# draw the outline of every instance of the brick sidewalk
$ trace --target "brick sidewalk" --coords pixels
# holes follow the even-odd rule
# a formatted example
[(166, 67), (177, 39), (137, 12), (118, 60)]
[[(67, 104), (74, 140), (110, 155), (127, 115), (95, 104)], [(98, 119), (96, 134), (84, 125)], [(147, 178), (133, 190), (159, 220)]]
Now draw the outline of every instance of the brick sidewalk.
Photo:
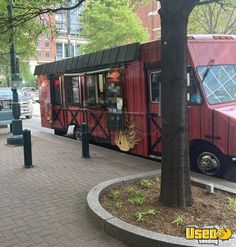
[(0, 129), (0, 246), (23, 247), (31, 246), (36, 247), (45, 247), (49, 246), (62, 247), (110, 247), (125, 246), (124, 244), (106, 235), (103, 231), (98, 229), (88, 218), (85, 208), (87, 194), (90, 189), (97, 184), (103, 181), (121, 176), (134, 174), (159, 168), (158, 163), (91, 145), (90, 151), (91, 159), (85, 160), (81, 158), (81, 145), (72, 140), (40, 132), (33, 132), (32, 137), (33, 160), (34, 168), (28, 169), (23, 168), (23, 147), (13, 147), (5, 145), (8, 129)]

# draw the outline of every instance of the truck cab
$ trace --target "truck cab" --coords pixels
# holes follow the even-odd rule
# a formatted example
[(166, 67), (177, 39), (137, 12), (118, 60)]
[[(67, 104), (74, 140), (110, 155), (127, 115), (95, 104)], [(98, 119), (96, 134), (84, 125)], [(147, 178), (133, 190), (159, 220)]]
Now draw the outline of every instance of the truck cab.
[(192, 74), (190, 71), (191, 82), (188, 86), (189, 90), (188, 99), (189, 104), (188, 109), (189, 113), (190, 141), (190, 146), (192, 165), (193, 169), (200, 171), (206, 175), (227, 176), (226, 172), (228, 167), (235, 164), (236, 156), (236, 65), (236, 36), (217, 36), (210, 35), (206, 36), (194, 36), (189, 38), (188, 45), (190, 59), (189, 63), (193, 69)]
[[(212, 35), (194, 35), (188, 37), (187, 44), (187, 72), (187, 103), (189, 134), (189, 140), (191, 164), (192, 170), (211, 176), (227, 177), (227, 173), (231, 171), (230, 167), (236, 165), (236, 63), (236, 36), (231, 35), (227, 36), (222, 35), (218, 36)], [(162, 120), (161, 113), (161, 92), (160, 88), (161, 80), (161, 41), (153, 41), (141, 45), (140, 59), (144, 64), (145, 74), (147, 75), (148, 93), (148, 97), (147, 101), (148, 111), (149, 153), (150, 157), (161, 156), (161, 124)]]

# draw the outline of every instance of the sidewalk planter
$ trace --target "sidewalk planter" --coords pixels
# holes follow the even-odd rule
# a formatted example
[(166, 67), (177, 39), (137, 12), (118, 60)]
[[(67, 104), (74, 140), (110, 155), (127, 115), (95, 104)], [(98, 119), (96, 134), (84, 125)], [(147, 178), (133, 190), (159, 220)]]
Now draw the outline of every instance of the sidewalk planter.
[[(209, 244), (199, 244), (197, 240), (191, 241), (184, 238), (163, 234), (158, 233), (143, 229), (125, 222), (115, 217), (106, 211), (101, 205), (99, 201), (101, 196), (107, 191), (126, 182), (130, 182), (134, 180), (153, 177), (156, 176), (160, 176), (160, 170), (150, 172), (137, 175), (124, 177), (111, 180), (101, 183), (90, 190), (87, 197), (87, 210), (89, 215), (105, 232), (111, 236), (124, 242), (130, 246), (139, 247), (196, 247), (194, 246), (203, 247), (209, 247)], [(231, 193), (236, 194), (236, 190), (223, 186), (220, 184), (214, 183), (214, 188), (222, 190)], [(229, 240), (224, 242), (220, 242), (219, 246), (236, 247), (236, 239), (233, 238)], [(200, 186), (206, 186), (209, 182), (199, 178), (191, 177), (192, 182)]]

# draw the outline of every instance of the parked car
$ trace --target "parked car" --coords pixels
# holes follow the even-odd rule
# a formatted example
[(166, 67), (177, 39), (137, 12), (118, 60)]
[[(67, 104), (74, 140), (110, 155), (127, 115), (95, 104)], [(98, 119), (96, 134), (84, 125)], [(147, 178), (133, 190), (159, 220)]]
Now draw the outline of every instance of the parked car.
[(35, 102), (39, 102), (39, 94), (38, 89), (37, 91), (35, 87), (23, 87), (22, 90), (23, 91), (27, 93), (29, 97), (30, 96), (31, 98), (33, 103)]
[[(26, 117), (27, 119), (32, 118), (33, 110), (32, 102), (31, 97), (28, 96), (25, 92), (21, 90), (17, 90), (18, 94), (19, 101), (20, 105), (21, 115), (22, 117)], [(0, 88), (0, 110), (8, 110), (12, 108), (12, 101), (13, 101), (12, 97), (12, 93), (11, 88), (5, 87), (4, 88)]]

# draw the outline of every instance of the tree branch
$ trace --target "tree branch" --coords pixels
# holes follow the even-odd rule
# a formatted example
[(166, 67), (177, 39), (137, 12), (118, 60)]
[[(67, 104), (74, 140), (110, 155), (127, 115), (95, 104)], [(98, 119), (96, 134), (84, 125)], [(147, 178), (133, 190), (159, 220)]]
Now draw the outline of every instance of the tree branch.
[(198, 6), (209, 4), (216, 3), (222, 6), (233, 7), (235, 7), (235, 5), (228, 3), (226, 2), (228, 1), (222, 0), (202, 0), (204, 1), (199, 1), (199, 3), (197, 3), (197, 7)]
[(72, 6), (65, 7), (65, 6), (57, 8), (47, 8), (43, 9), (37, 8), (27, 7), (18, 6), (16, 5), (12, 7), (20, 9), (25, 10), (35, 10), (39, 13), (43, 14), (48, 13), (54, 13), (60, 11), (66, 11), (74, 9), (80, 6), (85, 0), (78, 0), (78, 3)]
[(19, 10), (21, 10), (24, 12), (14, 16), (12, 25), (11, 26), (8, 22), (8, 18), (6, 17), (0, 17), (0, 33), (1, 35), (6, 33), (9, 29), (13, 27), (14, 28), (22, 25), (27, 22), (40, 16), (42, 16), (46, 14), (50, 14), (55, 13), (61, 11), (66, 11), (78, 8), (85, 0), (78, 0), (78, 1), (75, 5), (66, 7), (64, 6), (57, 8), (46, 8), (44, 9), (40, 8), (36, 8), (20, 6), (16, 5), (12, 7)]

